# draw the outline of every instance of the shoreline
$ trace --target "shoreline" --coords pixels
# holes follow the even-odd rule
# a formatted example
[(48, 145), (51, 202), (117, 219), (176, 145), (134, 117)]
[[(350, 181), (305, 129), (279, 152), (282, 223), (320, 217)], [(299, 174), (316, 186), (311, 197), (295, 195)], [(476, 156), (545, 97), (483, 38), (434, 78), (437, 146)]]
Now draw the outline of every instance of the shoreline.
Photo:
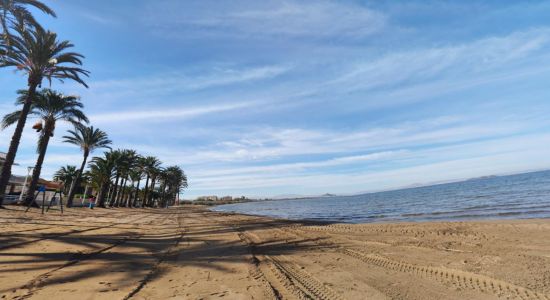
[(494, 220), (481, 221), (376, 223), (356, 224), (316, 222), (280, 219), (224, 212), (213, 212), (204, 207), (190, 205), (165, 209), (68, 209), (63, 216), (58, 210), (42, 216), (36, 208), (25, 214), (17, 206), (12, 210), (3, 210), (0, 219), (4, 230), (0, 234), (0, 294), (5, 299), (72, 299), (76, 291), (85, 298), (144, 299), (180, 298), (185, 299), (298, 299), (308, 298), (321, 299), (496, 299), (508, 297), (512, 299), (550, 299), (550, 219)]
[[(512, 221), (542, 220), (540, 221), (546, 220), (550, 221), (550, 218), (531, 217), (519, 218), (485, 218), (482, 216), (476, 219), (451, 219), (421, 220), (402, 220), (404, 221), (396, 220), (364, 222), (360, 222), (354, 223), (355, 222), (334, 221), (323, 219), (316, 219), (298, 218), (294, 219), (281, 217), (263, 215), (230, 211), (218, 211), (211, 209), (217, 206), (204, 206), (205, 209), (212, 212), (218, 213), (247, 216), (250, 217), (260, 217), (278, 220), (284, 220), (292, 222), (304, 223), (310, 223), (322, 225), (338, 224), (355, 225), (378, 224), (411, 224), (433, 223), (478, 222), (502, 222)], [(199, 207), (204, 207), (199, 205)]]

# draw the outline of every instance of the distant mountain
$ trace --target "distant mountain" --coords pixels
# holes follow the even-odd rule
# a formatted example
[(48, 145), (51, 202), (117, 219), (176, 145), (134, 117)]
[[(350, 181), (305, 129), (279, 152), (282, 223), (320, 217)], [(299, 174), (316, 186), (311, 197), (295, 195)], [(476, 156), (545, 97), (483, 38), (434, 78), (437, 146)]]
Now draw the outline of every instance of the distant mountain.
[(291, 199), (304, 198), (304, 196), (303, 195), (295, 194), (280, 194), (282, 195), (278, 195), (271, 197), (270, 198), (270, 199), (275, 200), (287, 199)]
[(394, 187), (385, 189), (372, 190), (355, 192), (338, 194), (327, 193), (320, 195), (311, 195), (289, 194), (283, 194), (268, 198), (270, 200), (297, 199), (312, 198), (323, 198), (327, 197), (348, 196), (355, 196), (374, 193), (398, 190), (414, 188), (426, 187), (444, 184), (463, 182), (472, 180), (489, 179), (502, 176), (514, 175), (546, 171), (550, 171), (550, 170), (545, 168), (539, 169), (532, 169), (521, 172), (513, 172), (498, 174), (489, 175), (470, 178), (454, 179), (434, 181), (422, 183), (415, 183), (398, 187)]
[(326, 194), (318, 195), (310, 195), (290, 194), (283, 194), (279, 195), (269, 198), (271, 200), (280, 200), (297, 199), (316, 198), (317, 198), (335, 197), (339, 195), (328, 193), (324, 193)]
[(486, 176), (482, 176), (478, 177), (470, 178), (464, 181), (480, 180), (483, 179), (489, 179), (498, 177), (500, 176), (494, 175), (490, 175)]

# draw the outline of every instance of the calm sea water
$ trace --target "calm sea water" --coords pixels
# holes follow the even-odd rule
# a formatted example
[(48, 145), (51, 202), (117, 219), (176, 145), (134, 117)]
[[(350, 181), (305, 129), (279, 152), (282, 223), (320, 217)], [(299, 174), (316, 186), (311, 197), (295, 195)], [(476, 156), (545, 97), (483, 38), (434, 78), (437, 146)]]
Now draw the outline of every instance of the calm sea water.
[(524, 174), (477, 179), (462, 182), (358, 195), (290, 200), (274, 200), (224, 205), (213, 207), (214, 211), (234, 212), (292, 219), (302, 219), (357, 223), (396, 221), (432, 221), (455, 220), (504, 219), (537, 218), (550, 218), (550, 171), (543, 171)]

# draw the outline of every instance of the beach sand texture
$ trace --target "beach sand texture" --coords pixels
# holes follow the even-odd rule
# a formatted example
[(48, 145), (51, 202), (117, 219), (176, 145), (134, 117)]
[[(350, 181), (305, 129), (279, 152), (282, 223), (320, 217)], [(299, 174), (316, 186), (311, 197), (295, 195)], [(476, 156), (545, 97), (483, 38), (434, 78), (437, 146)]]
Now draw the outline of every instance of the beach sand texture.
[(1, 212), (0, 253), (0, 299), (296, 299), (550, 299), (550, 220), (376, 224), (343, 224), (323, 225), (207, 211), (204, 207), (186, 206), (172, 209), (70, 209), (63, 216), (56, 210), (43, 216), (35, 209), (27, 213), (16, 207)]

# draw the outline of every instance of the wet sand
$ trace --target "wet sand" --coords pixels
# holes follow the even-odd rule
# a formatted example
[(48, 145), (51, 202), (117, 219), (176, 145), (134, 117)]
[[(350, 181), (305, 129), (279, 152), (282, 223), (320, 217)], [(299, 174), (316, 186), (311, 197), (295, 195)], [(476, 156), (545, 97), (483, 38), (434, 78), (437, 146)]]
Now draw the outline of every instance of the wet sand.
[(42, 216), (37, 208), (27, 213), (16, 207), (0, 211), (0, 299), (299, 299), (550, 299), (550, 220), (375, 224), (348, 225), (344, 224), (323, 225), (233, 214), (211, 212), (195, 205), (169, 209), (69, 209), (62, 215), (54, 211)]

